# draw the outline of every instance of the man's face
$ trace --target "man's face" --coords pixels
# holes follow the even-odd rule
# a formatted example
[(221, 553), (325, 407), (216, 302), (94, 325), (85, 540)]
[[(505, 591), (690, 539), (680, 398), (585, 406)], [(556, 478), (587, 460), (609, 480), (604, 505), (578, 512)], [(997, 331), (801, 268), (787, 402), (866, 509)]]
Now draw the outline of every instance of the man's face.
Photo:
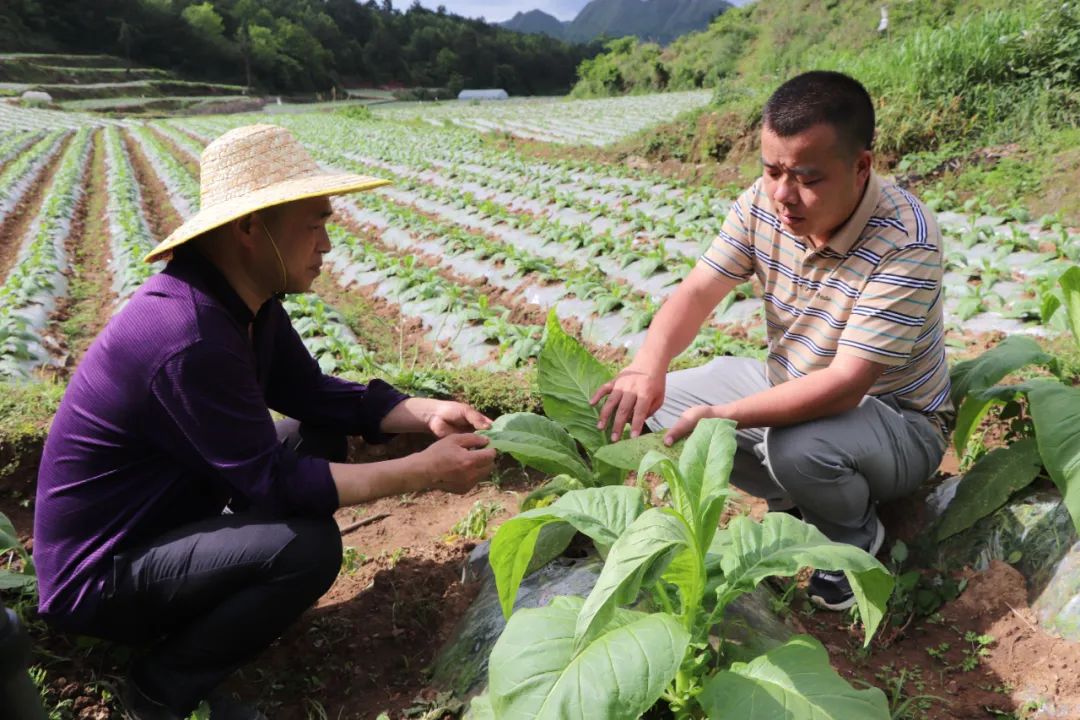
[[(278, 207), (269, 212), (261, 213), (265, 227), (276, 244), (286, 271), (285, 292), (293, 293), (307, 292), (320, 272), (323, 257), (331, 248), (326, 225), (333, 212), (328, 196), (295, 201)], [(264, 237), (272, 281), (275, 293), (281, 291), (281, 269), (269, 239)]]
[(761, 145), (764, 189), (785, 229), (797, 236), (811, 238), (815, 244), (823, 244), (840, 227), (858, 206), (871, 165), (871, 152), (864, 150), (853, 154), (838, 144), (835, 129), (829, 124), (821, 123), (791, 137), (780, 137), (765, 124), (761, 134)]

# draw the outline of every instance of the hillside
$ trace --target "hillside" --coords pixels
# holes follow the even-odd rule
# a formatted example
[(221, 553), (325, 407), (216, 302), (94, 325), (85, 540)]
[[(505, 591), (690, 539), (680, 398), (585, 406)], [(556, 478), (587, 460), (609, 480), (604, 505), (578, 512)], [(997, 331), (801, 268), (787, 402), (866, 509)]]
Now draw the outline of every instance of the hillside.
[(331, 87), (381, 86), (444, 88), (453, 93), (464, 87), (503, 87), (513, 95), (562, 94), (572, 86), (579, 62), (599, 52), (599, 47), (567, 43), (544, 35), (526, 35), (443, 11), (430, 11), (416, 4), (405, 11), (395, 9), (391, 1), (359, 3), (352, 0), (301, 0), (270, 3), (224, 0), (197, 3), (141, 2), (111, 2), (107, 12), (96, 5), (70, 0), (50, 0), (49, 5), (30, 0), (0, 3), (0, 50), (28, 52), (46, 51), (119, 56), (129, 64), (160, 68), (192, 80), (241, 85), (276, 94), (330, 92)]
[(609, 43), (607, 52), (583, 63), (573, 96), (584, 97), (709, 88), (715, 92), (712, 106), (624, 148), (627, 154), (696, 162), (724, 160), (744, 168), (743, 178), (757, 173), (756, 138), (762, 103), (778, 83), (800, 71), (818, 68), (844, 71), (862, 80), (877, 102), (878, 119), (877, 149), (884, 165), (927, 184), (948, 174), (951, 185), (940, 193), (961, 193), (957, 197), (1008, 205), (1023, 197), (1033, 198), (1044, 211), (1079, 212), (1080, 196), (1073, 181), (1062, 184), (1055, 177), (1077, 177), (1080, 159), (1076, 150), (1080, 111), (1080, 13), (1075, 4), (1044, 0), (977, 0), (973, 2), (917, 0), (889, 4), (889, 31), (879, 34), (880, 4), (877, 0), (836, 0), (825, 5), (809, 0), (774, 0), (731, 9), (714, 21), (707, 30), (683, 36), (666, 48), (626, 37)]
[(711, 20), (733, 6), (724, 0), (592, 0), (572, 21), (563, 22), (539, 10), (517, 13), (512, 19), (500, 24), (505, 28), (525, 33), (542, 34), (575, 42), (587, 42), (603, 36), (610, 37), (634, 36), (644, 40), (665, 44), (684, 34), (707, 27)]

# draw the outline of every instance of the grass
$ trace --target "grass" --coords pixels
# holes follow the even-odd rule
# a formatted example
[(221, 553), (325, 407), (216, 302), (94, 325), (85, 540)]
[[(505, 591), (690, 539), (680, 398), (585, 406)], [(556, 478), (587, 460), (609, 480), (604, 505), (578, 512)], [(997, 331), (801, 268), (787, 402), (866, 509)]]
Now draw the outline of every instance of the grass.
[(30, 438), (43, 437), (59, 404), (65, 386), (59, 382), (44, 381), (40, 382), (0, 382), (0, 445)]
[[(900, 161), (899, 172), (923, 172), (957, 159), (959, 167), (946, 173), (945, 184), (962, 202), (975, 198), (995, 207), (1028, 206), (1036, 216), (1056, 210), (1067, 219), (1080, 219), (1080, 92), (1080, 10), (1073, 4), (1050, 0), (916, 0), (890, 4), (889, 32), (877, 33), (880, 4), (866, 0), (795, 1), (787, 3), (756, 3), (724, 13), (705, 31), (684, 36), (660, 54), (629, 38), (611, 43), (608, 52), (582, 65), (576, 96), (632, 93), (656, 88), (656, 75), (669, 78), (661, 90), (715, 89), (713, 105), (614, 148), (615, 155), (641, 155), (654, 160), (675, 159), (688, 163), (725, 163), (725, 179), (745, 180), (757, 174), (756, 137), (762, 104), (781, 81), (808, 69), (830, 69), (846, 72), (861, 80), (875, 99), (878, 123), (876, 149), (889, 170)], [(1005, 157), (989, 158), (975, 151), (1006, 147)]]

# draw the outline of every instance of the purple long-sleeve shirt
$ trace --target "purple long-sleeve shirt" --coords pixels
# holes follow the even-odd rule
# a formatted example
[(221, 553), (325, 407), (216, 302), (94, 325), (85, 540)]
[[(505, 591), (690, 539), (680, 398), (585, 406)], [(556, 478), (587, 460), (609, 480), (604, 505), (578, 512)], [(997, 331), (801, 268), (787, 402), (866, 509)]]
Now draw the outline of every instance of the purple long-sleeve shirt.
[(215, 267), (192, 250), (185, 252), (142, 286), (93, 343), (68, 386), (49, 432), (39, 472), (34, 532), (34, 558), (39, 580), (41, 614), (52, 622), (75, 629), (93, 615), (113, 555), (189, 522), (219, 514), (231, 497), (243, 497), (253, 506), (288, 513), (329, 515), (339, 504), (327, 460), (299, 457), (279, 443), (269, 409), (299, 420), (382, 442), (381, 421), (405, 396), (378, 379), (365, 386), (325, 375), (303, 345), (279, 301), (270, 300), (254, 315)]

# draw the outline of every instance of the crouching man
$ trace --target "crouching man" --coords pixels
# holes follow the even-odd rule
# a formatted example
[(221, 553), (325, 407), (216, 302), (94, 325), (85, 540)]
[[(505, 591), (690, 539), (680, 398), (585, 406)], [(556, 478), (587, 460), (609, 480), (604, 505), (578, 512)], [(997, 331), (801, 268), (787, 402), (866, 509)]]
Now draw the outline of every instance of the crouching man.
[[(325, 224), (332, 213), (328, 196), (366, 190), (386, 183), (374, 178), (322, 171), (297, 141), (281, 127), (258, 125), (232, 130), (206, 147), (201, 159), (201, 210), (148, 255), (149, 261), (173, 254), (165, 270), (147, 280), (93, 343), (70, 383), (49, 434), (39, 474), (33, 551), (40, 582), (40, 615), (59, 629), (146, 647), (133, 663), (122, 694), (128, 714), (136, 718), (185, 718), (202, 700), (209, 700), (212, 718), (258, 718), (262, 715), (213, 691), (228, 674), (260, 653), (330, 587), (340, 567), (342, 544), (333, 513), (337, 508), (395, 494), (437, 488), (461, 494), (491, 471), (495, 453), (474, 430), (489, 427), (488, 419), (465, 404), (407, 397), (378, 379), (365, 386), (323, 375), (295, 332), (277, 295), (308, 291), (330, 246)], [(347, 434), (378, 443), (394, 433), (428, 432), (442, 438), (422, 452), (398, 459), (361, 465), (345, 464)], [(274, 425), (270, 409), (290, 418)]]
[[(738, 422), (738, 446), (732, 483), (768, 502), (769, 509), (797, 513), (831, 539), (877, 553), (885, 535), (874, 504), (909, 494), (938, 469), (953, 416), (944, 345), (941, 236), (932, 215), (912, 194), (879, 178), (872, 169), (873, 105), (865, 89), (852, 78), (833, 72), (812, 72), (795, 77), (778, 88), (765, 105), (761, 134), (762, 176), (735, 201), (718, 237), (654, 318), (644, 344), (630, 365), (595, 394), (594, 404), (606, 396), (599, 427), (611, 426), (614, 440), (629, 421), (632, 435), (665, 429), (667, 443), (688, 435), (702, 418), (727, 418)], [(720, 357), (701, 367), (667, 374), (671, 360), (686, 348), (723, 298), (735, 287), (753, 276), (761, 283), (769, 346), (768, 361)], [(843, 574), (818, 569), (808, 587), (812, 602), (836, 611), (850, 607), (855, 598)]]

